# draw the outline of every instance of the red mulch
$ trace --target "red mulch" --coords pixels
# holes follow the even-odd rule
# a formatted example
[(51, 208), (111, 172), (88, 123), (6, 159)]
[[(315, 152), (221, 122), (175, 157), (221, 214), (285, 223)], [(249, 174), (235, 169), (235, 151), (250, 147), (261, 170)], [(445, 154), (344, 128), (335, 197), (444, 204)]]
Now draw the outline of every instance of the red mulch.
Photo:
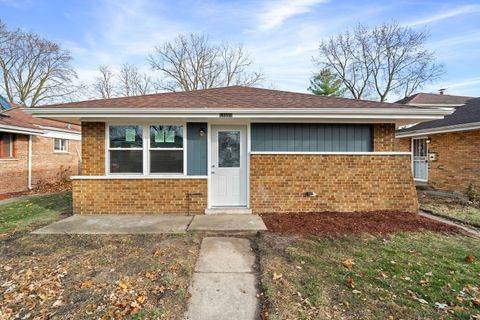
[(413, 213), (397, 212), (379, 211), (377, 212), (332, 212), (310, 213), (295, 213), (287, 214), (269, 213), (261, 215), (269, 231), (274, 232), (292, 234), (314, 234), (318, 235), (323, 234), (331, 235), (369, 233), (376, 234), (374, 233), (382, 234), (406, 231), (419, 231), (424, 230), (453, 233), (459, 232), (458, 228), (423, 217)]
[(16, 192), (6, 193), (0, 194), (0, 200), (3, 200), (15, 197), (17, 197), (29, 194), (32, 192), (28, 191), (25, 191), (23, 192)]

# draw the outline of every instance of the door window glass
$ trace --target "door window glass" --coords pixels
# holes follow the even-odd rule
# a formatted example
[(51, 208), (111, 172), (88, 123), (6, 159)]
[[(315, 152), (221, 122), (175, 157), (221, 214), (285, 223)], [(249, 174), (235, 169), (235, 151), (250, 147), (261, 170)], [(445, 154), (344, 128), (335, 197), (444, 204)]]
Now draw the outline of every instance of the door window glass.
[(240, 167), (240, 131), (219, 131), (218, 134), (218, 167)]

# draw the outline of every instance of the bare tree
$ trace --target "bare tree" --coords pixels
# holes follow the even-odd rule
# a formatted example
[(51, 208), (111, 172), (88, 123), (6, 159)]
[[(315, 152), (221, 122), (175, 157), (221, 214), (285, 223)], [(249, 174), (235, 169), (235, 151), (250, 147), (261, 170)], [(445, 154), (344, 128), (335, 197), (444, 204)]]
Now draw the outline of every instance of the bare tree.
[(91, 90), (90, 91), (94, 96), (104, 98), (109, 98), (121, 96), (135, 96), (148, 94), (158, 91), (155, 83), (147, 73), (141, 72), (137, 66), (127, 63), (123, 63), (120, 68), (119, 72), (114, 72), (110, 66), (104, 65), (99, 66), (98, 70), (99, 74), (91, 86)]
[(319, 48), (319, 57), (316, 61), (320, 66), (329, 68), (340, 78), (353, 98), (358, 99), (369, 97), (375, 97), (381, 101), (385, 101), (390, 93), (406, 96), (423, 87), (424, 85), (440, 78), (443, 73), (443, 66), (435, 62), (434, 53), (423, 48), (428, 36), (425, 31), (416, 31), (410, 28), (401, 26), (397, 23), (390, 23), (370, 30), (362, 25), (357, 26), (352, 33), (348, 32), (343, 33), (322, 42)]
[(180, 35), (173, 41), (164, 43), (163, 45), (155, 47), (155, 53), (149, 56), (148, 60), (153, 70), (157, 70), (161, 72), (165, 79), (165, 81), (159, 84), (160, 89), (170, 91), (188, 91), (216, 87), (236, 85), (241, 85), (250, 86), (257, 85), (263, 80), (264, 76), (261, 72), (248, 72), (253, 63), (248, 54), (241, 45), (237, 46), (230, 46), (227, 42), (220, 45), (212, 44), (206, 35), (190, 34), (188, 35)]
[(42, 103), (65, 100), (70, 96), (77, 92), (78, 88), (73, 83), (77, 76), (70, 63), (72, 58), (69, 52), (61, 49), (57, 43), (45, 39), (34, 33), (19, 30), (9, 31), (4, 25), (0, 25), (0, 89), (10, 102), (18, 102), (25, 106), (35, 106)]
[(149, 93), (153, 90), (153, 83), (151, 77), (144, 73), (140, 72), (138, 68), (134, 65), (128, 63), (124, 63), (121, 68), (118, 76), (119, 84), (118, 83), (119, 94), (122, 96), (128, 96), (143, 95)]
[(111, 98), (115, 96), (115, 89), (116, 91), (114, 80), (114, 75), (109, 65), (101, 65), (97, 68), (100, 75), (96, 77), (92, 86), (94, 93), (99, 95), (103, 98)]

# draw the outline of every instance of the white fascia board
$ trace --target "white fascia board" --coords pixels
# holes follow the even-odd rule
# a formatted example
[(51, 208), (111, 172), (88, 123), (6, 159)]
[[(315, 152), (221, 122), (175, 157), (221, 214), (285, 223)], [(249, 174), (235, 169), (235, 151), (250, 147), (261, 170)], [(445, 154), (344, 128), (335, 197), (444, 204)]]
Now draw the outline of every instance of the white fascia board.
[(44, 131), (42, 130), (33, 129), (15, 126), (7, 125), (0, 124), (0, 131), (4, 132), (21, 134), (30, 135), (43, 135)]
[(61, 132), (75, 134), (79, 135), (82, 134), (78, 131), (66, 129), (57, 128), (57, 127), (46, 126), (38, 125), (39, 128), (48, 130), (52, 131), (56, 131)]
[(480, 130), (480, 122), (475, 122), (475, 123), (447, 126), (434, 128), (424, 129), (406, 132), (402, 133), (397, 132), (396, 135), (397, 138), (403, 138), (421, 136), (435, 134), (447, 133), (456, 132), (476, 130)]
[(411, 120), (418, 119), (424, 121), (429, 120), (440, 119), (454, 111), (453, 109), (415, 109), (393, 108), (319, 108), (315, 109), (309, 108), (286, 108), (264, 109), (165, 109), (135, 108), (109, 108), (111, 109), (101, 108), (32, 108), (33, 110), (27, 110), (37, 117), (58, 118), (80, 118), (84, 119), (101, 117), (110, 118), (146, 118), (158, 117), (165, 118), (220, 118), (221, 113), (231, 114), (231, 118), (299, 118), (303, 119), (308, 118), (323, 118), (327, 119), (331, 118), (344, 119), (363, 119), (367, 118), (376, 119), (387, 119), (392, 120), (407, 119)]
[(77, 133), (72, 133), (62, 132), (51, 130), (47, 130), (43, 131), (45, 132), (43, 136), (45, 137), (72, 140), (80, 141), (81, 139), (81, 135)]

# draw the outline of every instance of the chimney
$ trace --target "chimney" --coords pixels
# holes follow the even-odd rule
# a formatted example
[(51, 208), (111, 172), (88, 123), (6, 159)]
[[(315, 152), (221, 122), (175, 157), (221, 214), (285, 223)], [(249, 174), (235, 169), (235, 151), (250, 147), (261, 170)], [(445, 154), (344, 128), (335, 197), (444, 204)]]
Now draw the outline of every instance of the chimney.
[(438, 90), (440, 95), (443, 95), (444, 93), (447, 89), (443, 88), (442, 88)]

